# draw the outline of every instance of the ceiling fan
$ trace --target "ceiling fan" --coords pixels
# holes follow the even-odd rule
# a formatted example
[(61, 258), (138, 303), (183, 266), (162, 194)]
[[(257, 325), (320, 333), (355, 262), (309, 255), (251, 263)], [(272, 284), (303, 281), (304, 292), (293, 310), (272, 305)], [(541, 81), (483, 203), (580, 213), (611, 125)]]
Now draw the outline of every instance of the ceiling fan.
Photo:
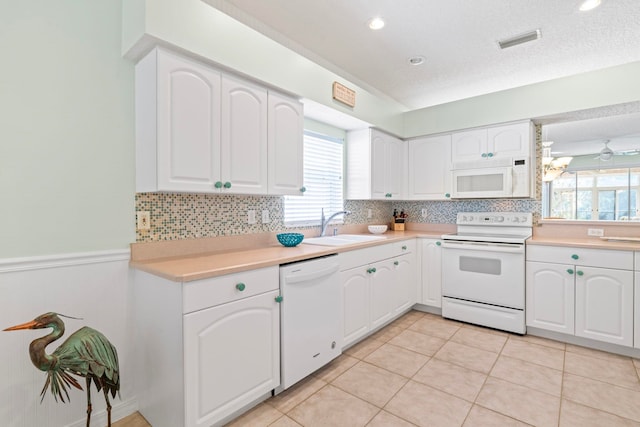
[(623, 150), (614, 152), (608, 145), (611, 140), (604, 140), (604, 148), (600, 151), (599, 155), (594, 158), (603, 161), (607, 161), (612, 159), (614, 155), (624, 155), (626, 156), (631, 155), (635, 155), (640, 154), (640, 150), (636, 149)]

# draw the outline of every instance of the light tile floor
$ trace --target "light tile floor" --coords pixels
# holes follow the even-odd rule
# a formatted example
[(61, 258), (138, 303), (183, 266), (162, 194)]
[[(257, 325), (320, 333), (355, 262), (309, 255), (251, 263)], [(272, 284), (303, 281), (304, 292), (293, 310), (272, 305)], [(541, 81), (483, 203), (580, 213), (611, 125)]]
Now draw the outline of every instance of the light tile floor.
[[(231, 423), (228, 427), (321, 427), (472, 426), (640, 426), (640, 360), (530, 336), (520, 336), (448, 320), (426, 313), (412, 311), (380, 331), (349, 349), (344, 354), (322, 369), (288, 390), (266, 401)], [(137, 427), (122, 420), (113, 427)]]

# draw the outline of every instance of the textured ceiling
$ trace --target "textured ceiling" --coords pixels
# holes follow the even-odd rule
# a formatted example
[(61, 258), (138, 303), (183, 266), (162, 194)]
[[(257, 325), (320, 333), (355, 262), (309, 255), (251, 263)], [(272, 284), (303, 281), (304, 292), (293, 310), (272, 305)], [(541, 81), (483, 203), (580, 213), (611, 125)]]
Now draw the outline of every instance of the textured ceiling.
[[(640, 0), (603, 0), (600, 8), (587, 12), (578, 12), (579, 0), (211, 0), (205, 0), (222, 11), (338, 74), (378, 94), (395, 100), (411, 109), (416, 109), (593, 70), (640, 60)], [(536, 41), (502, 50), (496, 45), (499, 40), (540, 28), (543, 37)], [(387, 25), (379, 31), (371, 31), (366, 24), (372, 16), (383, 16)], [(427, 60), (422, 66), (408, 65), (408, 57), (423, 55)]]

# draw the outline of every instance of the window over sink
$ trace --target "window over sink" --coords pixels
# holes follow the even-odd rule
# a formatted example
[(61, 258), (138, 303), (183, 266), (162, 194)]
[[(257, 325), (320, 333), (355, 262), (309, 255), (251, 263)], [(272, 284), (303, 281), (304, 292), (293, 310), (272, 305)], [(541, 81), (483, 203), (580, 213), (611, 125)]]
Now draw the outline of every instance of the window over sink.
[(323, 208), (327, 217), (333, 213), (344, 210), (343, 189), (343, 158), (344, 140), (330, 136), (305, 130), (304, 135), (304, 186), (306, 190), (302, 196), (284, 196), (284, 223), (288, 226), (305, 226), (320, 225), (321, 212)]

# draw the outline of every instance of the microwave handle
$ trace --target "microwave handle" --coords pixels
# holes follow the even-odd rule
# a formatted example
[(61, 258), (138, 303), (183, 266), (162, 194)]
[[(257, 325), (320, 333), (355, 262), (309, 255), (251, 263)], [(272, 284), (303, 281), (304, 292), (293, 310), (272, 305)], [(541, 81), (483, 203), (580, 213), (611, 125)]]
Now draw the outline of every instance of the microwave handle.
[(504, 175), (505, 177), (505, 190), (508, 195), (511, 196), (513, 195), (513, 184), (514, 180), (513, 179), (514, 170), (512, 167), (508, 169)]

